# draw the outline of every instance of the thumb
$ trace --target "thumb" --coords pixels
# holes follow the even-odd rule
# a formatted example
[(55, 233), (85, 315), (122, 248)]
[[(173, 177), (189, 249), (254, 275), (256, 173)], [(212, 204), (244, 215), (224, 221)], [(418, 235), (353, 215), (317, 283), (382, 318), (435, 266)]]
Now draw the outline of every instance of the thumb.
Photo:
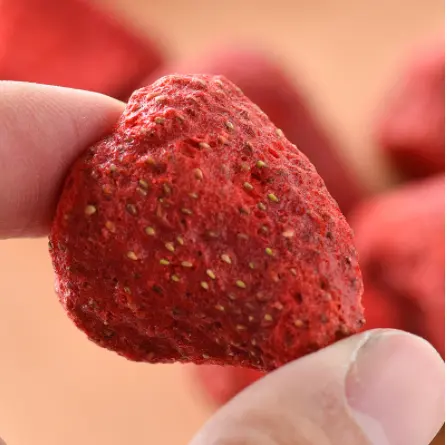
[(124, 108), (124, 104), (107, 96), (85, 91), (29, 83), (0, 81), (0, 239), (21, 236), (37, 236), (47, 234), (51, 223), (60, 190), (69, 167), (82, 151), (112, 128)]
[(244, 391), (219, 411), (193, 440), (191, 445), (420, 445), (428, 445), (443, 424), (444, 414), (444, 363), (438, 354), (426, 341), (407, 333), (391, 330), (374, 330), (352, 337), (291, 363), (267, 376)]

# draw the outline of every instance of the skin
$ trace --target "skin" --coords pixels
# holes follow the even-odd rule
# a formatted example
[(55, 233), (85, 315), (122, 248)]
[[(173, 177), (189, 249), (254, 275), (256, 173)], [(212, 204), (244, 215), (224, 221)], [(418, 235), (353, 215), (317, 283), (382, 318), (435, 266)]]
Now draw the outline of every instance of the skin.
[[(354, 336), (289, 364), (270, 374), (245, 390), (214, 415), (192, 441), (192, 445), (428, 445), (444, 421), (444, 363), (433, 347), (423, 340), (407, 333), (390, 330), (374, 330)], [(102, 95), (61, 88), (0, 81), (0, 166), (3, 173), (0, 178), (0, 238), (43, 236), (47, 234), (62, 181), (68, 168), (78, 154), (110, 129), (124, 108), (122, 103)]]

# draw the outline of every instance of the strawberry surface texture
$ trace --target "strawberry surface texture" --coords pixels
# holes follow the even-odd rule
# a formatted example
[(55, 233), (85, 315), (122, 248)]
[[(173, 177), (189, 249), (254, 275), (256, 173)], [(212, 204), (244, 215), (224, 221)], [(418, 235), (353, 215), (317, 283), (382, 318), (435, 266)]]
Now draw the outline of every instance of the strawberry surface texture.
[(270, 370), (358, 331), (364, 322), (360, 299), (363, 287), (351, 229), (311, 163), (238, 88), (222, 76), (194, 75), (170, 75), (133, 94), (113, 133), (87, 150), (73, 166), (67, 178), (50, 235), (50, 247), (57, 278), (57, 292), (70, 317), (93, 341), (132, 360), (155, 363), (184, 362), (237, 365), (262, 370)]
[(318, 174), (322, 177), (329, 192), (339, 205), (345, 215), (360, 201), (366, 196), (367, 190), (343, 157), (341, 149), (312, 106), (311, 99), (304, 85), (291, 76), (278, 60), (262, 51), (255, 49), (230, 49), (223, 47), (196, 59), (186, 59), (156, 71), (152, 76), (156, 76), (160, 71), (164, 74), (171, 72), (182, 73), (199, 72), (205, 74), (222, 75), (241, 88), (244, 94), (267, 114), (273, 123), (283, 131), (287, 139), (296, 145), (310, 160), (317, 170)]

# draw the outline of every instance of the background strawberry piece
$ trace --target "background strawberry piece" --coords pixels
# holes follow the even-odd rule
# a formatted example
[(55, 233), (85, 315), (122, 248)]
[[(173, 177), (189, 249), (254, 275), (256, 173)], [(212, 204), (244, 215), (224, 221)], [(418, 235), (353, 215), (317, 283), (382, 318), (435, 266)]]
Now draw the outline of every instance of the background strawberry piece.
[(192, 377), (213, 403), (218, 406), (222, 405), (230, 400), (245, 388), (261, 378), (265, 374), (255, 370), (244, 368), (228, 366), (203, 365), (199, 366), (195, 366), (191, 369)]
[(259, 51), (218, 49), (198, 59), (180, 62), (164, 68), (147, 79), (146, 84), (153, 82), (158, 76), (173, 73), (187, 74), (192, 73), (199, 73), (223, 75), (242, 89), (245, 95), (261, 108), (277, 126), (283, 130), (287, 138), (298, 147), (311, 161), (324, 181), (329, 191), (338, 203), (342, 211), (346, 213), (365, 196), (364, 187), (342, 158), (340, 151), (312, 109), (304, 90), (291, 79), (275, 59)]
[(424, 337), (434, 345), (440, 353), (444, 355), (444, 336), (445, 250), (444, 219), (445, 207), (444, 176), (437, 176), (420, 182), (412, 183), (374, 198), (360, 206), (351, 217), (350, 221), (354, 230), (365, 286), (364, 300), (366, 323), (365, 328), (388, 327), (404, 329)]
[(434, 45), (426, 48), (415, 56), (394, 87), (386, 101), (383, 112), (377, 124), (377, 136), (379, 143), (387, 156), (392, 160), (401, 173), (408, 177), (423, 177), (445, 171), (445, 54), (444, 41), (440, 42)]
[(405, 329), (408, 324), (406, 321), (408, 317), (408, 305), (406, 301), (400, 301), (393, 295), (389, 293), (386, 289), (380, 290), (376, 284), (367, 282), (365, 285), (365, 291), (362, 298), (362, 302), (365, 308), (365, 316), (366, 322), (363, 330), (382, 328)]
[(156, 44), (138, 36), (121, 24), (115, 21), (111, 15), (98, 9), (85, 0), (0, 0), (0, 80), (28, 81), (76, 88), (100, 92), (119, 98), (126, 98), (145, 76), (161, 64), (163, 56)]

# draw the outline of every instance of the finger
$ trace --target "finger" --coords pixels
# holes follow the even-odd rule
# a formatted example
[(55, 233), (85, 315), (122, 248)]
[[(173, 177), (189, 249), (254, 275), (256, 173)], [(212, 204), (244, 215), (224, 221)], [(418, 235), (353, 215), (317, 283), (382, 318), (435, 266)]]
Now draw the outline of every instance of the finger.
[(120, 102), (102, 95), (78, 90), (24, 83), (2, 81), (0, 85), (0, 239), (18, 236), (39, 236), (47, 233), (60, 189), (68, 168), (81, 151), (111, 128), (125, 106)]
[(444, 363), (435, 350), (422, 339), (399, 331), (387, 330), (376, 330), (357, 335), (294, 362), (270, 374), (241, 393), (215, 415), (193, 440), (191, 445), (398, 445), (427, 445), (442, 425), (444, 417)]

